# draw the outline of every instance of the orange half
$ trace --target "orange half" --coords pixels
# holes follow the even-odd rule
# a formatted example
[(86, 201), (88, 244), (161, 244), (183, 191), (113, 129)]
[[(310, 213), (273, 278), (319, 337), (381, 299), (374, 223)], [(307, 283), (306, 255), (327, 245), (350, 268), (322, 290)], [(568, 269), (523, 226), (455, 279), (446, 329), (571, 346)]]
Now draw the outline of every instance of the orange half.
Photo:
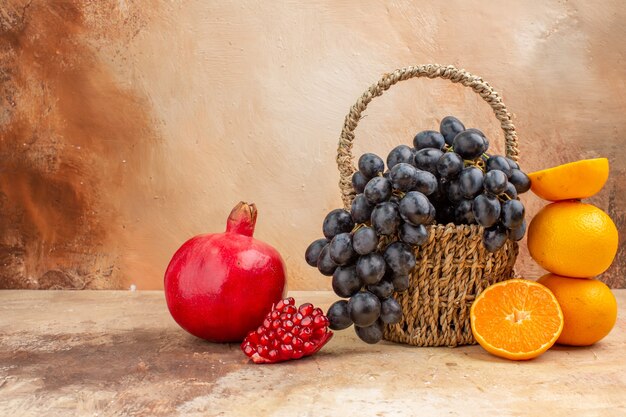
[(537, 357), (552, 347), (562, 332), (564, 324), (563, 314), (557, 300), (551, 291), (546, 287), (533, 281), (522, 279), (511, 279), (493, 285), (484, 290), (476, 299), (472, 305), (470, 314), (472, 331), (475, 338), (482, 347), (493, 355), (513, 360), (527, 360)]
[(593, 196), (601, 190), (607, 181), (609, 173), (609, 163), (607, 158), (598, 158), (594, 159), (587, 159), (561, 165), (551, 168), (531, 173), (528, 175), (531, 181), (531, 190), (538, 196), (543, 199), (550, 201), (558, 201), (574, 199), (583, 199)]

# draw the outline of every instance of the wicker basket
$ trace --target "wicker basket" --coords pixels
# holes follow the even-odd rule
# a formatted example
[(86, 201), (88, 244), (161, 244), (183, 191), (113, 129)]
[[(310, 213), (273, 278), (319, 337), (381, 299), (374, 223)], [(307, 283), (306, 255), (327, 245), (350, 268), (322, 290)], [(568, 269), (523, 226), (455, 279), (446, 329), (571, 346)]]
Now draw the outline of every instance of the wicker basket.
[[(410, 285), (407, 291), (395, 295), (403, 310), (403, 317), (401, 323), (386, 326), (384, 336), (386, 340), (418, 346), (456, 346), (476, 343), (471, 331), (470, 318), (470, 307), (477, 295), (491, 284), (514, 277), (514, 266), (519, 247), (515, 242), (507, 241), (503, 248), (494, 253), (487, 252), (482, 245), (482, 228), (475, 225), (431, 225), (429, 241), (421, 247), (415, 247), (417, 264), (410, 277)], [(517, 138), (510, 116), (498, 93), (488, 84), (478, 77), (452, 66), (442, 66), (433, 64), (403, 68), (386, 75), (366, 90), (346, 116), (339, 143), (337, 161), (340, 173), (340, 186), (344, 206), (348, 211), (355, 194), (350, 178), (355, 171), (352, 153), (355, 130), (363, 112), (371, 101), (398, 82), (416, 77), (443, 78), (470, 88), (479, 95), (491, 106), (504, 132), (507, 156), (516, 161), (518, 157)]]

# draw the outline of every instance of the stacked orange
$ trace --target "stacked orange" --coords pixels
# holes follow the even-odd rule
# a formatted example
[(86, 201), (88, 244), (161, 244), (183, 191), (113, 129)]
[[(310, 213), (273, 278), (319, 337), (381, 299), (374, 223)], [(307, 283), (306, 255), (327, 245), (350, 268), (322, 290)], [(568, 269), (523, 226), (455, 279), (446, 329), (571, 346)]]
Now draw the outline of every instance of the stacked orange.
[(618, 249), (618, 234), (616, 226), (608, 215), (597, 207), (579, 201), (593, 195), (602, 189), (608, 177), (609, 167), (607, 158), (599, 158), (570, 163), (530, 174), (531, 190), (540, 197), (553, 202), (538, 212), (529, 225), (527, 242), (530, 254), (535, 261), (550, 273), (540, 278), (538, 282), (549, 288), (558, 301), (563, 313), (564, 327), (556, 343), (580, 346), (591, 345), (606, 336), (616, 323), (617, 307), (615, 297), (609, 288), (595, 277), (607, 270), (613, 261)]

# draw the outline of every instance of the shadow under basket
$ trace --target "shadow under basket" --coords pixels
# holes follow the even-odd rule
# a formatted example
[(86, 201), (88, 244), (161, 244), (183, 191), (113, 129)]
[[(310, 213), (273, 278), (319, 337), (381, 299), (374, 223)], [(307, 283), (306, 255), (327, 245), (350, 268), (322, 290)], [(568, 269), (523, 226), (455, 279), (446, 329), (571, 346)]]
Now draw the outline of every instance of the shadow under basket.
[[(436, 224), (428, 227), (430, 231), (428, 243), (415, 248), (416, 266), (410, 277), (409, 290), (394, 295), (402, 307), (403, 317), (400, 323), (385, 326), (384, 338), (389, 341), (419, 346), (456, 346), (476, 343), (471, 330), (470, 311), (473, 301), (488, 286), (514, 277), (514, 266), (518, 252), (518, 243), (508, 240), (497, 252), (489, 253), (482, 244), (483, 227), (475, 225)], [(354, 132), (368, 104), (396, 83), (413, 78), (441, 78), (470, 88), (490, 106), (504, 134), (505, 152), (510, 159), (517, 161), (519, 155), (516, 132), (509, 113), (497, 92), (481, 78), (456, 67), (430, 64), (403, 68), (383, 75), (379, 81), (369, 87), (351, 108), (345, 119), (338, 146), (337, 162), (340, 173), (340, 188), (345, 209), (349, 210), (355, 194), (351, 180), (356, 169), (353, 162), (352, 150), (355, 137)]]
[(487, 252), (482, 243), (482, 228), (475, 225), (431, 225), (429, 241), (420, 247), (415, 247), (417, 264), (410, 278), (410, 284), (408, 290), (402, 293), (396, 293), (395, 297), (402, 307), (403, 317), (399, 324), (385, 326), (384, 336), (386, 340), (418, 346), (456, 346), (476, 343), (471, 330), (470, 319), (470, 308), (477, 295), (490, 285), (514, 277), (514, 266), (518, 251), (518, 244), (509, 240), (500, 250), (493, 253)]

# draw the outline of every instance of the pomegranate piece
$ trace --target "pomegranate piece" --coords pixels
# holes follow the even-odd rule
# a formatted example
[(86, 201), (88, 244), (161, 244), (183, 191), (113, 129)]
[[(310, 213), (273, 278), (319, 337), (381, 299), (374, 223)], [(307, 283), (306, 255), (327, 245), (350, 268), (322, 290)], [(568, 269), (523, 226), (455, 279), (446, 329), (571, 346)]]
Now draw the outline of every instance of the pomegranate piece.
[(294, 298), (290, 297), (280, 301), (274, 305), (261, 324), (256, 330), (250, 332), (241, 345), (242, 351), (255, 363), (275, 363), (300, 358), (311, 355), (317, 352), (331, 339), (333, 332), (328, 329), (329, 321), (320, 308), (316, 308), (310, 303), (304, 303), (297, 309)]

